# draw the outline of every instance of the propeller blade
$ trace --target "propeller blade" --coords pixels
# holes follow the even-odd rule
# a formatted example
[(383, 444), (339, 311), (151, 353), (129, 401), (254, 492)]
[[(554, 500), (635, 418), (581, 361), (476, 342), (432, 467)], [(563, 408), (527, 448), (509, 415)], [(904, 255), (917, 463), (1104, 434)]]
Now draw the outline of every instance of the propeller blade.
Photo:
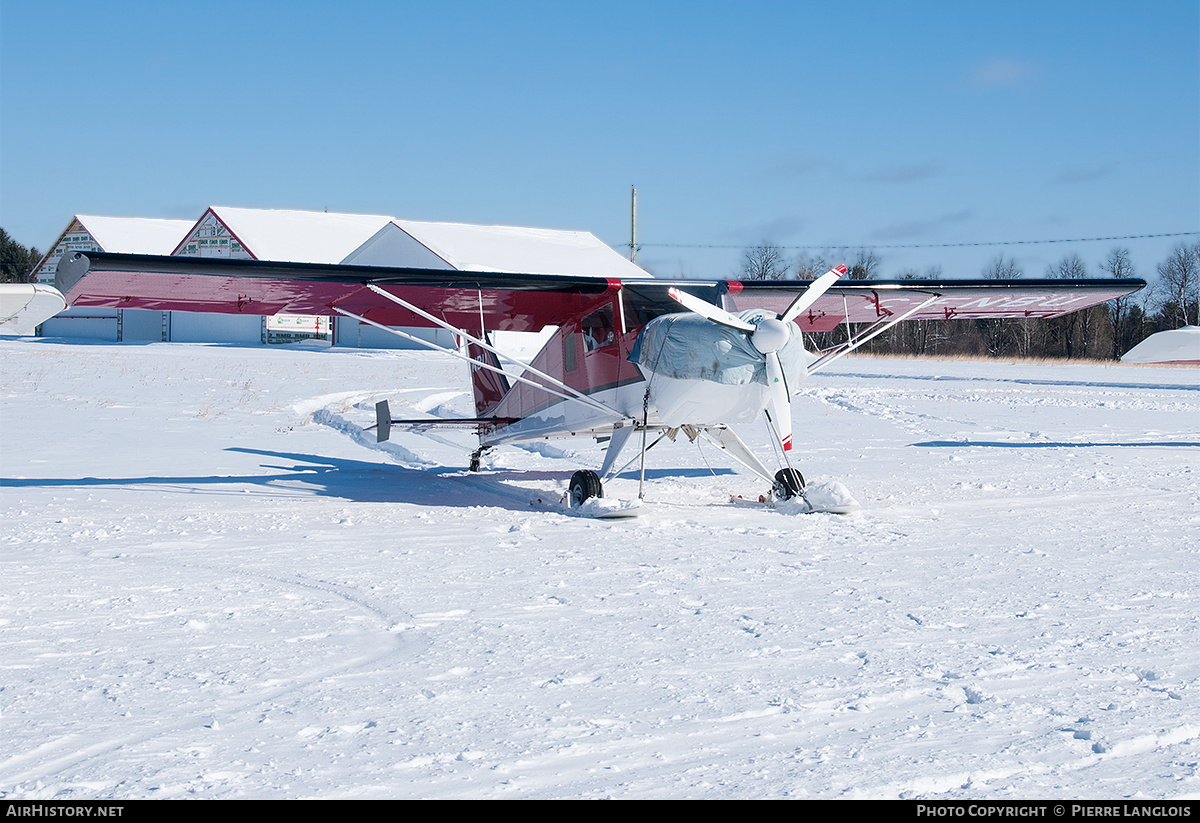
[(784, 451), (790, 451), (792, 447), (792, 421), (790, 405), (790, 396), (782, 366), (777, 352), (771, 352), (765, 355), (767, 373), (772, 411), (772, 417)]
[(720, 307), (671, 286), (667, 292), (671, 297), (687, 309), (719, 324), (745, 332), (754, 333), (756, 326), (739, 318)]
[(784, 312), (778, 315), (778, 319), (785, 322), (791, 321), (809, 307), (835, 283), (839, 278), (847, 273), (845, 265), (839, 265), (816, 280), (802, 293), (792, 303)]

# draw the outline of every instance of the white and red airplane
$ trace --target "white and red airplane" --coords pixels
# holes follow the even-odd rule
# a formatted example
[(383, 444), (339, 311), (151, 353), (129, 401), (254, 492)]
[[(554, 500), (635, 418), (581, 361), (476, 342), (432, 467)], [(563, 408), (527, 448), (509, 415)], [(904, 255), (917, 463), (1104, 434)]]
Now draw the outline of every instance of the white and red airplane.
[[(804, 479), (792, 464), (793, 439), (790, 398), (807, 376), (904, 320), (996, 318), (1052, 318), (1134, 292), (1146, 284), (1140, 280), (843, 280), (844, 265), (813, 281), (623, 281), (604, 277), (455, 271), (116, 254), (68, 253), (59, 264), (56, 285), (73, 306), (233, 313), (344, 316), (371, 324), (469, 362), (476, 417), (453, 420), (392, 420), (386, 401), (377, 406), (377, 438), (384, 441), (395, 426), (465, 425), (477, 429), (480, 444), (471, 456), (470, 469), (478, 471), (484, 451), (504, 444), (567, 437), (589, 436), (608, 443), (602, 467), (576, 471), (569, 482), (569, 500), (576, 505), (603, 494), (601, 479), (617, 472), (617, 459), (636, 434), (643, 467), (646, 450), (667, 436), (708, 437), (771, 486), (767, 498), (787, 499), (805, 493)], [(765, 414), (774, 433), (780, 466), (774, 473), (746, 447), (729, 426), (755, 420)], [(550, 326), (556, 329), (531, 362), (508, 357), (492, 343), (495, 331), (538, 332)], [(811, 357), (804, 349), (803, 332), (829, 332), (845, 323), (846, 341)], [(460, 348), (439, 347), (404, 331), (416, 327), (449, 329), (459, 337)]]

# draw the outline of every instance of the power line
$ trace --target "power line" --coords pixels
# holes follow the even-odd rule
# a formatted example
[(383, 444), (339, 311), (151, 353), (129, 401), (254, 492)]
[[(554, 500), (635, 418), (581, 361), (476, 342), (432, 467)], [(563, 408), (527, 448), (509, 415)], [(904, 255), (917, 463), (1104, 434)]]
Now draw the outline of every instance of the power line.
[[(1200, 231), (1080, 238), (948, 243), (918, 244), (834, 244), (812, 245), (783, 245), (767, 244), (781, 249), (794, 250), (859, 249), (919, 249), (1053, 244), (1095, 242), (1193, 236), (1200, 235)], [(709, 244), (637, 243), (638, 248), (742, 249), (751, 248), (754, 244), (729, 245)], [(613, 245), (613, 248), (630, 248), (630, 243)]]

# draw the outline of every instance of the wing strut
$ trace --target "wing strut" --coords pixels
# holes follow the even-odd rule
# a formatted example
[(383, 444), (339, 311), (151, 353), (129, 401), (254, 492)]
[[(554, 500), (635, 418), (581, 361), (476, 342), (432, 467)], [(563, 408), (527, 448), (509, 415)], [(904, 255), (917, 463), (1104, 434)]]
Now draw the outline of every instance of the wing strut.
[[(620, 419), (626, 419), (626, 415), (599, 402), (557, 379), (510, 355), (503, 352), (484, 341), (474, 337), (462, 330), (373, 284), (367, 284), (368, 288), (389, 300), (487, 350), (558, 386), (573, 396), (564, 399), (575, 400), (607, 414), (615, 416)], [(545, 387), (531, 381), (525, 381), (541, 388)], [(565, 396), (552, 391), (560, 397)]]
[[(490, 364), (475, 360), (455, 350), (449, 349), (392, 327), (386, 326), (359, 315), (334, 306), (332, 309), (340, 314), (357, 320), (439, 352), (466, 361), (472, 366), (495, 372), (517, 381), (522, 382), (568, 401), (578, 402), (578, 399), (549, 387), (518, 375), (514, 375)], [(607, 413), (625, 417), (614, 410), (597, 403), (593, 404)], [(450, 328), (457, 333), (462, 332)]]
[(941, 294), (933, 294), (923, 302), (896, 316), (883, 318), (870, 326), (859, 338), (849, 338), (845, 342), (825, 352), (807, 368), (807, 373), (811, 374), (845, 355), (896, 325), (940, 298)]
[(769, 483), (774, 484), (775, 480), (767, 468), (745, 445), (733, 430), (727, 425), (704, 427), (700, 429), (709, 440), (728, 452), (736, 460)]

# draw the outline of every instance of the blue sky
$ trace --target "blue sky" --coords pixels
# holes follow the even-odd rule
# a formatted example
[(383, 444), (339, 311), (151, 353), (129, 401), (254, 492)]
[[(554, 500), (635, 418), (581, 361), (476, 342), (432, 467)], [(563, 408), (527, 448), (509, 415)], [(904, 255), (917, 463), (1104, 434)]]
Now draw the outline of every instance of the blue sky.
[[(0, 2), (0, 224), (20, 242), (45, 249), (75, 213), (197, 219), (209, 204), (392, 214), (404, 218), (589, 230), (610, 244), (628, 243), (630, 186), (638, 187), (638, 260), (661, 276), (728, 277), (738, 268), (741, 247), (765, 241), (788, 246), (876, 246), (884, 276), (940, 264), (947, 277), (972, 277), (1000, 253), (1011, 254), (1031, 277), (1072, 251), (1093, 266), (1118, 242), (904, 249), (892, 247), (1200, 231), (1200, 5), (1193, 0), (1029, 3), (521, 2), (59, 2)], [(1145, 276), (1182, 237), (1123, 241)]]

